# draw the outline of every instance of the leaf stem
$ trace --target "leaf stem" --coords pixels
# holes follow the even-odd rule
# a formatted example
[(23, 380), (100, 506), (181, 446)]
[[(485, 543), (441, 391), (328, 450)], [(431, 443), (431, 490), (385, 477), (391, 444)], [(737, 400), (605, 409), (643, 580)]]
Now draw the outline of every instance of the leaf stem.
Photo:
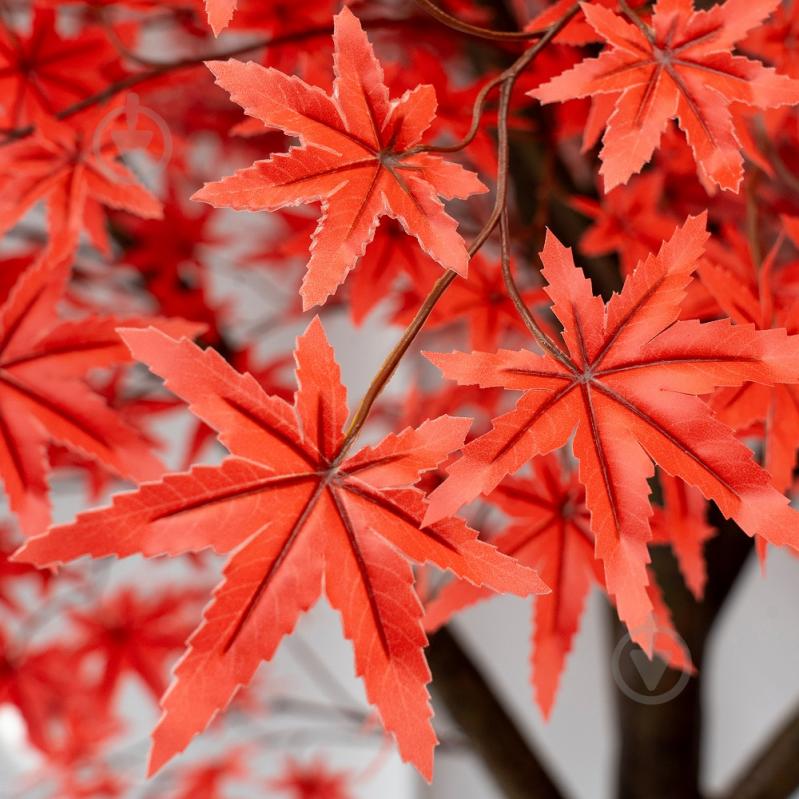
[(576, 369), (571, 361), (551, 339), (539, 325), (525, 303), (513, 278), (510, 266), (510, 240), (507, 211), (503, 211), (500, 224), (501, 244), (501, 264), (504, 283), (512, 301), (520, 317), (538, 344), (569, 371), (576, 373)]
[(504, 80), (504, 72), (500, 74), (488, 82), (483, 86), (475, 99), (472, 115), (472, 120), (469, 131), (460, 141), (449, 145), (418, 145), (409, 149), (406, 154), (411, 155), (421, 152), (450, 153), (458, 152), (468, 146), (474, 139), (478, 132), (489, 94), (497, 86)]
[(641, 19), (635, 11), (631, 8), (626, 0), (619, 0), (619, 6), (624, 14), (643, 34), (649, 43), (653, 45), (655, 44), (653, 34), (651, 30)]

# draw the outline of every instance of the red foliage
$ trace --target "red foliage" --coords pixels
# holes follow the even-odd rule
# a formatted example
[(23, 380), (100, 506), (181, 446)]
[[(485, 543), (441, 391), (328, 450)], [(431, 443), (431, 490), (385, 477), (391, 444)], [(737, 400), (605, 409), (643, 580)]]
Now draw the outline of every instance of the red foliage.
[[(0, 23), (0, 471), (9, 513), (0, 523), (0, 699), (20, 718), (37, 761), (17, 779), (52, 797), (192, 796), (222, 799), (230, 782), (296, 799), (351, 799), (384, 762), (378, 755), (355, 773), (330, 755), (259, 763), (260, 753), (317, 733), (332, 719), (337, 740), (392, 746), (429, 780), (437, 738), (428, 693), (427, 636), (466, 607), (496, 594), (535, 595), (530, 678), (536, 703), (549, 718), (590, 590), (605, 595), (633, 640), (687, 676), (695, 667), (678, 634), (683, 610), (660, 558), (674, 556), (678, 590), (716, 601), (706, 553), (729, 544), (717, 534), (719, 512), (757, 541), (799, 551), (799, 513), (790, 506), (799, 446), (799, 42), (797, 5), (771, 0), (728, 0), (699, 11), (690, 0), (486, 3), (313, 0), (299, 6), (287, 0), (37, 0), (3, 5)], [(367, 700), (348, 706), (313, 648), (306, 668), (328, 693), (320, 701), (253, 678), (322, 596), (341, 616)], [(144, 789), (128, 767), (137, 756), (127, 691), (136, 685), (148, 712), (161, 705), (149, 767), (155, 773), (201, 733), (214, 751), (198, 763), (173, 762)], [(371, 377), (379, 330), (389, 328), (394, 347)], [(351, 412), (342, 373), (367, 389)], [(94, 509), (119, 478), (138, 484)], [(199, 603), (218, 579), (217, 555), (227, 559), (198, 628)], [(79, 559), (146, 557), (117, 568)], [(280, 728), (284, 713), (306, 722), (297, 732)], [(324, 329), (338, 342), (340, 369)], [(427, 564), (452, 573), (440, 582)], [(214, 734), (236, 729), (240, 742)]]

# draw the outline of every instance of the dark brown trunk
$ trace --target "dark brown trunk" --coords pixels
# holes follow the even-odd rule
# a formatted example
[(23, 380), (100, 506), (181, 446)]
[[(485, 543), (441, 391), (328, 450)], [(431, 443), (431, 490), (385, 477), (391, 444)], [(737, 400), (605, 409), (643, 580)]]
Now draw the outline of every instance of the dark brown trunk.
[[(617, 686), (618, 714), (621, 739), (617, 767), (618, 799), (696, 799), (700, 796), (700, 761), (702, 741), (702, 712), (701, 677), (706, 645), (714, 623), (752, 548), (752, 542), (734, 523), (724, 520), (716, 508), (712, 506), (709, 519), (720, 531), (706, 546), (708, 577), (704, 600), (698, 603), (686, 588), (671, 552), (661, 547), (653, 552), (653, 568), (676, 627), (693, 659), (698, 673), (667, 701), (649, 704), (631, 697)], [(651, 695), (632, 658), (623, 656), (618, 659), (617, 673), (624, 684), (644, 697)], [(670, 687), (677, 685), (679, 674), (667, 670), (658, 683), (655, 696), (665, 696)], [(613, 613), (614, 646), (626, 634)]]

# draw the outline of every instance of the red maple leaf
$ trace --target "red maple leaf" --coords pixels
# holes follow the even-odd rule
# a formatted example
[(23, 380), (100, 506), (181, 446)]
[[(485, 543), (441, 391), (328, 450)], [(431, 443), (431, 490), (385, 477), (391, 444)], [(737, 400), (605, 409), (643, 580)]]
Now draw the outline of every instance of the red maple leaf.
[[(262, 364), (256, 363), (251, 347), (231, 353), (226, 353), (226, 360), (237, 370), (251, 374), (268, 394), (290, 401), (292, 396), (292, 390), (288, 387), (285, 372), (293, 362), (291, 354), (282, 355)], [(195, 463), (199, 461), (204, 447), (211, 442), (216, 442), (215, 431), (200, 420), (195, 420), (193, 428), (186, 436), (187, 442), (180, 469), (187, 470)]]
[[(410, 53), (410, 63), (392, 65), (392, 78), (390, 85), (399, 91), (412, 90), (420, 77), (435, 88), (438, 104), (435, 118), (430, 130), (431, 136), (443, 138), (449, 142), (459, 141), (470, 135), (471, 117), (463, 111), (472, 107), (484, 81), (475, 81), (467, 85), (454, 85), (448, 74), (449, 63), (442, 59), (440, 53), (426, 49), (419, 49)], [(496, 171), (496, 142), (491, 133), (496, 126), (496, 110), (489, 106), (484, 112), (481, 121), (481, 126), (464, 152), (470, 163), (477, 168), (491, 173)], [(517, 129), (530, 124), (524, 119), (511, 120)], [(492, 77), (489, 72), (484, 78)]]
[[(96, 379), (93, 375), (90, 384), (93, 391), (102, 397), (108, 407), (137, 432), (156, 452), (163, 447), (163, 441), (149, 431), (147, 427), (159, 417), (174, 410), (180, 402), (169, 396), (151, 396), (147, 390), (132, 392), (128, 383), (129, 371), (122, 365)], [(114, 482), (113, 472), (109, 472), (101, 463), (70, 448), (52, 442), (48, 447), (47, 456), (52, 469), (77, 471), (83, 479), (87, 499), (92, 502), (99, 502)], [(202, 331), (202, 325), (197, 325), (198, 333)]]
[(188, 768), (180, 777), (180, 783), (177, 789), (174, 799), (224, 799), (229, 795), (227, 791), (227, 783), (245, 778), (248, 773), (244, 759), (244, 752), (241, 748), (228, 751), (223, 756)]
[(332, 770), (320, 759), (316, 759), (306, 764), (301, 763), (289, 757), (286, 762), (283, 775), (269, 782), (269, 787), (287, 795), (291, 799), (352, 799), (349, 785), (352, 780), (352, 776), (345, 772), (337, 772)]
[(747, 532), (778, 544), (799, 548), (799, 515), (772, 485), (768, 473), (755, 463), (751, 453), (696, 395), (708, 394), (715, 386), (798, 381), (799, 377), (799, 339), (779, 330), (760, 331), (724, 320), (703, 324), (696, 321), (678, 321), (680, 304), (707, 239), (704, 217), (690, 218), (659, 251), (642, 262), (605, 306), (563, 246), (549, 233), (541, 256), (554, 312), (562, 324), (565, 347), (552, 341), (543, 356), (528, 350), (427, 355), (448, 377), (459, 382), (525, 391), (513, 411), (495, 419), (491, 431), (469, 443), (458, 461), (448, 468), (449, 478), (431, 494), (426, 524), (449, 514), (481, 493), (489, 492), (532, 457), (564, 445), (576, 427), (573, 449), (580, 462), (580, 479), (586, 490), (598, 557), (603, 561), (608, 592), (615, 597), (619, 615), (634, 635), (651, 628), (652, 603), (646, 593), (650, 510), (648, 478), (653, 475), (652, 461), (696, 487)]
[(301, 291), (305, 308), (320, 304), (341, 284), (371, 241), (380, 218), (387, 215), (398, 220), (407, 233), (414, 235), (423, 249), (444, 267), (466, 275), (469, 257), (455, 221), (446, 213), (439, 198), (462, 198), (487, 190), (475, 175), (457, 164), (415, 149), (435, 116), (436, 100), (433, 86), (423, 85), (391, 102), (380, 65), (357, 18), (346, 7), (334, 18), (335, 77), (332, 97), (298, 79), (250, 62), (246, 64), (233, 60), (208, 63), (218, 82), (249, 115), (302, 140), (302, 144), (201, 189), (193, 197), (216, 206), (248, 210), (276, 210), (286, 206), (322, 201), (322, 215), (314, 237), (308, 269)]
[(191, 630), (189, 615), (185, 609), (198, 599), (191, 591), (167, 591), (153, 598), (139, 597), (132, 589), (126, 589), (86, 610), (77, 610), (70, 613), (82, 639), (76, 654), (90, 654), (94, 657), (99, 656), (103, 671), (97, 688), (106, 701), (110, 701), (126, 672), (137, 674), (155, 698), (159, 699), (166, 687), (167, 666), (169, 658), (182, 648)]
[(87, 757), (96, 756), (97, 749), (111, 735), (118, 730), (118, 723), (112, 718), (108, 704), (103, 700), (93, 683), (74, 670), (75, 656), (71, 649), (61, 644), (52, 644), (33, 651), (26, 651), (18, 641), (10, 641), (0, 630), (0, 703), (10, 703), (16, 706), (25, 722), (28, 738), (32, 744), (48, 755), (51, 763), (74, 767), (75, 762)]
[[(563, 29), (555, 38), (555, 41), (561, 44), (582, 45), (599, 41), (596, 31), (587, 23), (583, 14), (578, 13)], [(534, 31), (541, 31), (558, 22), (563, 15), (568, 12), (572, 5), (571, 0), (557, 0), (549, 4), (541, 2), (533, 4), (538, 6), (545, 5), (545, 8), (533, 16), (525, 26), (525, 30)], [(616, 10), (619, 6), (618, 0), (593, 0), (593, 4)], [(633, 9), (645, 4), (642, 0), (633, 0), (629, 4)]]
[(67, 122), (41, 119), (34, 134), (0, 149), (0, 234), (7, 232), (37, 203), (43, 200), (47, 203), (49, 232), (52, 239), (76, 240), (84, 227), (99, 250), (108, 253), (109, 247), (102, 205), (147, 218), (161, 218), (161, 202), (138, 183), (135, 177), (118, 159), (125, 135), (131, 132), (114, 110), (100, 107), (74, 117)]
[(83, 380), (87, 370), (128, 361), (131, 356), (115, 331), (118, 324), (155, 324), (178, 335), (199, 333), (199, 326), (180, 321), (92, 316), (71, 320), (59, 320), (55, 312), (69, 274), (69, 262), (48, 251), (21, 277), (0, 310), (0, 472), (12, 509), (18, 514), (22, 528), (29, 534), (40, 532), (49, 523), (49, 510), (45, 448), (48, 442), (55, 441), (98, 461), (118, 475), (136, 480), (158, 477), (164, 469), (151, 453), (149, 443), (104, 402)]
[[(551, 714), (561, 673), (578, 627), (589, 590), (594, 583), (602, 584), (602, 575), (594, 556), (594, 544), (584, 500), (584, 491), (575, 474), (568, 480), (563, 480), (557, 460), (553, 455), (533, 460), (534, 478), (506, 479), (491, 495), (490, 500), (515, 520), (504, 532), (491, 541), (503, 552), (535, 567), (553, 592), (536, 599), (531, 663), (533, 684), (537, 702), (545, 718)], [(494, 595), (491, 591), (453, 580), (444, 587), (426, 609), (425, 627), (432, 631), (443, 625), (459, 610)]]
[[(331, 16), (341, 5), (340, 0), (307, 0), (303, 3), (302, 14), (297, 14), (291, 0), (236, 0), (235, 15), (232, 28), (236, 29), (268, 31), (271, 38), (282, 37), (288, 33), (322, 28), (331, 26)], [(295, 57), (310, 55), (295, 46), (293, 48)], [(349, 0), (348, 5), (356, 5), (362, 0)], [(267, 53), (265, 57), (270, 58), (271, 54)]]
[(56, 27), (55, 10), (34, 7), (30, 34), (24, 37), (5, 24), (0, 29), (0, 127), (14, 129), (36, 122), (43, 116), (51, 117), (66, 107), (99, 91), (106, 83), (110, 70), (118, 69), (119, 57), (104, 33), (96, 28), (88, 28), (75, 38), (67, 39), (60, 37)]
[(362, 258), (349, 286), (349, 302), (351, 318), (356, 325), (360, 325), (379, 303), (396, 299), (396, 292), (392, 291), (400, 279), (404, 278), (416, 286), (430, 283), (437, 272), (436, 264), (395, 221), (380, 226)]
[(763, 109), (799, 103), (799, 83), (752, 59), (730, 54), (733, 45), (773, 12), (781, 0), (727, 0), (706, 11), (694, 11), (692, 0), (657, 0), (650, 25), (634, 24), (604, 7), (590, 3), (581, 3), (587, 21), (609, 46), (598, 58), (587, 59), (530, 93), (544, 103), (596, 95), (613, 95), (616, 100), (605, 131), (600, 155), (606, 191), (626, 181), (650, 160), (670, 119), (676, 119), (691, 146), (701, 175), (722, 188), (737, 191), (743, 176), (743, 163), (730, 104), (738, 103)]
[[(779, 245), (778, 241), (759, 267), (752, 259), (745, 237), (733, 229), (726, 229), (726, 247), (714, 247), (713, 258), (702, 263), (699, 270), (700, 280), (723, 310), (736, 324), (753, 325), (760, 330), (785, 329), (791, 334), (799, 334), (799, 303), (783, 286), (782, 291), (776, 291), (777, 278), (774, 267)], [(799, 447), (799, 387), (792, 385), (765, 386), (756, 382), (747, 382), (739, 387), (721, 389), (712, 397), (710, 404), (718, 418), (735, 430), (741, 432), (749, 431), (753, 425), (762, 423), (764, 443), (763, 463), (779, 491), (787, 491), (792, 484), (797, 451)]]
[(117, 799), (126, 795), (131, 787), (130, 782), (114, 772), (112, 768), (106, 764), (95, 762), (89, 768), (89, 774), (85, 763), (80, 763), (78, 768), (64, 769), (60, 775), (61, 783), (58, 787), (58, 796), (64, 799)]
[(218, 36), (230, 23), (235, 12), (238, 0), (205, 0), (205, 4), (208, 21), (215, 35)]
[[(367, 247), (348, 286), (348, 301), (351, 318), (356, 325), (361, 325), (366, 318), (380, 303), (393, 299), (392, 288), (401, 277), (406, 276), (412, 284), (425, 291), (437, 276), (437, 265), (394, 220), (378, 227), (372, 240)], [(305, 263), (312, 234), (318, 223), (316, 218), (283, 211), (280, 215), (285, 224), (269, 232), (265, 245), (245, 259), (247, 264), (262, 264), (280, 270), (281, 284), (285, 283), (287, 266), (300, 259)], [(474, 258), (469, 266), (472, 271), (475, 264)], [(292, 270), (291, 277), (294, 286), (294, 274)]]
[[(588, 594), (593, 584), (604, 587), (603, 573), (594, 557), (594, 537), (590, 529), (589, 513), (585, 503), (585, 491), (574, 472), (564, 478), (562, 469), (553, 454), (535, 459), (532, 463), (534, 478), (506, 478), (491, 495), (489, 499), (514, 520), (505, 531), (492, 541), (499, 550), (537, 570), (553, 592), (536, 598), (532, 640), (531, 679), (537, 702), (544, 717), (549, 718), (553, 707), (561, 675), (581, 619)], [(426, 607), (425, 625), (428, 630), (438, 629), (461, 609), (494, 595), (490, 590), (459, 581), (451, 581)], [(676, 669), (693, 671), (690, 657), (683, 647), (676, 645), (679, 640), (656, 585), (652, 582), (647, 590), (654, 607), (654, 650)]]
[(20, 584), (20, 578), (31, 578), (43, 594), (50, 584), (55, 573), (47, 570), (37, 570), (28, 564), (18, 563), (10, 560), (10, 556), (19, 546), (18, 536), (13, 535), (12, 527), (8, 524), (0, 522), (0, 604), (17, 613), (21, 611), (24, 606), (15, 594), (14, 588)]
[(18, 554), (19, 559), (43, 565), (83, 556), (176, 554), (207, 549), (231, 554), (221, 583), (175, 672), (175, 680), (161, 702), (165, 713), (154, 734), (151, 770), (157, 769), (188, 744), (252, 677), (260, 662), (268, 660), (302, 613), (317, 601), (324, 585), (329, 603), (342, 614), (345, 635), (354, 642), (357, 672), (364, 677), (368, 699), (378, 707), (386, 728), (395, 734), (402, 756), (430, 777), (435, 736), (429, 718), (422, 609), (413, 589), (413, 575), (407, 559), (431, 562), (477, 584), (522, 595), (547, 590), (535, 574), (483, 542), (458, 518), (423, 527), (424, 494), (410, 486), (461, 445), (470, 421), (446, 416), (386, 437), (381, 443), (345, 458), (343, 426), (347, 416), (346, 391), (320, 321), (315, 318), (296, 346), (298, 384), (294, 406), (264, 392), (251, 376), (237, 373), (212, 350), (202, 351), (187, 340), (176, 341), (156, 330), (127, 330), (122, 335), (136, 357), (165, 379), (168, 387), (189, 403), (193, 412), (220, 433), (220, 440), (233, 454), (219, 466), (201, 466), (117, 496), (110, 507), (80, 515), (74, 523), (57, 527), (30, 541)]
[(577, 195), (570, 198), (570, 205), (576, 210), (593, 220), (593, 224), (580, 239), (579, 250), (586, 255), (594, 257), (607, 254), (615, 251), (620, 258), (622, 274), (629, 274), (638, 263), (672, 234), (678, 221), (660, 208), (664, 192), (664, 175), (654, 171), (640, 176), (625, 186), (618, 187), (604, 196), (601, 203), (591, 198)]
[(211, 300), (205, 264), (214, 248), (227, 244), (226, 238), (212, 233), (210, 229), (216, 210), (190, 203), (182, 197), (184, 185), (181, 180), (172, 180), (167, 187), (163, 205), (163, 216), (158, 219), (119, 215), (119, 221), (123, 222), (125, 238), (130, 240), (121, 261), (138, 269), (149, 292), (157, 300), (159, 312), (166, 316), (179, 315), (184, 318), (204, 324), (207, 329), (202, 340), (215, 345), (219, 342), (220, 328), (225, 317), (224, 306), (217, 307)]

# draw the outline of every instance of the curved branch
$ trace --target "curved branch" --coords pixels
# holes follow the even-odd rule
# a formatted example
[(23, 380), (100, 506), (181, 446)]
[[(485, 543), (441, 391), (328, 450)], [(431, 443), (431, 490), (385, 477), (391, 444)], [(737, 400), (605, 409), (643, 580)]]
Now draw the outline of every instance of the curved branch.
[(722, 796), (726, 799), (785, 799), (799, 789), (799, 706), (762, 748), (742, 774), (738, 776), (732, 788)]
[(474, 25), (461, 20), (445, 11), (431, 0), (416, 0), (417, 4), (429, 14), (444, 25), (460, 32), (480, 38), (496, 41), (524, 41), (541, 37), (546, 31), (499, 31)]
[(542, 764), (537, 754), (495, 696), (494, 691), (452, 634), (445, 628), (432, 635), (426, 653), (433, 675), (433, 689), (445, 704), (450, 714), (463, 731), (501, 789), (508, 799), (562, 799), (563, 794)]
[[(127, 58), (148, 64), (150, 69), (129, 75), (111, 84), (104, 89), (65, 108), (56, 114), (57, 119), (66, 120), (87, 109), (103, 103), (126, 90), (172, 73), (201, 66), (208, 60), (224, 60), (241, 56), (263, 49), (285, 45), (319, 37), (332, 35), (334, 27), (330, 24), (261, 39), (216, 52), (161, 63), (142, 59), (138, 55), (128, 52), (124, 54)], [(29, 125), (24, 127), (4, 131), (5, 136), (0, 143), (0, 147), (33, 134), (35, 126)], [(395, 27), (403, 25), (403, 20), (387, 19), (377, 19), (369, 21), (369, 28)]]

